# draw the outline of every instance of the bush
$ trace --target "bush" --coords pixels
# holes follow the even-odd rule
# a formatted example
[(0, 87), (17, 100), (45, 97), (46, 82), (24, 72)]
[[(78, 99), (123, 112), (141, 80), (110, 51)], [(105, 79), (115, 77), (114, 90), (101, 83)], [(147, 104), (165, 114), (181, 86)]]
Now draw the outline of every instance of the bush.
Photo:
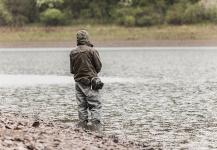
[(51, 8), (47, 9), (46, 8), (45, 12), (41, 13), (41, 20), (45, 25), (49, 26), (62, 25), (66, 24), (66, 20), (63, 13), (59, 10), (54, 8), (49, 9)]
[(124, 20), (124, 25), (127, 27), (131, 27), (135, 26), (136, 21), (134, 16), (126, 16)]
[(180, 25), (184, 23), (184, 13), (186, 9), (187, 5), (188, 4), (182, 3), (178, 3), (174, 5), (167, 11), (166, 17), (165, 19), (166, 23), (171, 24)]
[(152, 17), (150, 16), (144, 16), (140, 18), (137, 18), (136, 23), (138, 26), (149, 26), (153, 25)]
[(184, 22), (187, 24), (191, 24), (200, 22), (201, 21), (202, 21), (200, 17), (198, 17), (202, 15), (200, 14), (203, 13), (203, 9), (201, 12), (200, 9), (198, 6), (199, 5), (192, 5), (188, 7), (185, 12)]
[(0, 26), (10, 25), (12, 22), (12, 17), (4, 7), (3, 3), (0, 2)]
[(192, 4), (187, 2), (182, 1), (182, 2), (176, 4), (172, 6), (171, 7), (167, 12), (166, 17), (166, 23), (171, 24), (179, 25), (184, 24), (189, 24), (204, 23), (208, 23), (206, 22), (212, 23), (216, 23), (217, 21), (217, 8), (213, 6), (214, 7), (206, 7), (203, 5), (202, 5), (199, 3)]
[(186, 10), (184, 14), (185, 14), (184, 21), (184, 23), (189, 24), (201, 23), (208, 22), (216, 23), (217, 19), (217, 9), (214, 7), (209, 8), (205, 8), (203, 5), (195, 4), (190, 6), (186, 9)]
[(132, 15), (132, 11), (133, 13), (132, 9), (128, 8), (119, 8), (121, 9), (117, 9), (112, 13), (112, 17), (114, 21), (114, 22), (120, 25), (124, 25), (125, 20), (125, 16), (127, 16)]
[(147, 26), (156, 25), (163, 24), (164, 22), (164, 16), (161, 14), (155, 12), (154, 9), (152, 9), (148, 12), (150, 13), (144, 14), (141, 16), (137, 16), (136, 19), (136, 25), (139, 26)]
[(164, 22), (164, 17), (163, 6), (161, 5), (162, 6), (158, 5), (154, 5), (156, 6), (152, 6), (140, 8), (142, 9), (142, 11), (138, 9), (139, 11), (136, 12), (136, 25), (139, 26), (147, 26), (163, 24)]
[(217, 23), (217, 8), (211, 8), (207, 10), (207, 14), (210, 21), (214, 23)]
[(36, 4), (36, 0), (1, 0), (1, 2), (4, 6), (9, 15), (6, 16), (8, 16), (10, 15), (12, 19), (11, 20), (9, 24), (15, 27), (17, 27), (25, 25), (27, 23), (34, 22), (36, 20), (37, 16)]
[(37, 0), (36, 3), (37, 7), (38, 7), (40, 12), (42, 12), (49, 8), (56, 8), (60, 9), (62, 6), (65, 0)]
[(117, 24), (123, 25), (128, 27), (133, 26), (148, 26), (162, 24), (164, 23), (164, 10), (162, 9), (165, 9), (163, 4), (157, 4), (159, 5), (144, 7), (138, 7), (134, 8), (130, 7), (126, 7), (119, 9), (117, 9), (113, 16), (113, 17)]

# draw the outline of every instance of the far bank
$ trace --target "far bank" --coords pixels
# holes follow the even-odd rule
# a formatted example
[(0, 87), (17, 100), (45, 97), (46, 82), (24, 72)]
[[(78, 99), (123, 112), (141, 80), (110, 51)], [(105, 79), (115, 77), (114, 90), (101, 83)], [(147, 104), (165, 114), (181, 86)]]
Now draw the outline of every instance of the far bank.
[(143, 27), (140, 28), (138, 27), (129, 28), (112, 25), (78, 25), (74, 26), (54, 27), (28, 26), (20, 28), (16, 28), (0, 27), (0, 48), (15, 47), (74, 47), (76, 44), (76, 34), (78, 30), (84, 29), (88, 31), (90, 35), (90, 39), (94, 46), (99, 47), (120, 47), (157, 46), (217, 46), (217, 26), (210, 24), (209, 25), (173, 26), (165, 26)]
[[(217, 40), (158, 40), (154, 41), (102, 41), (104, 42), (98, 41), (93, 41), (94, 46), (99, 47), (171, 47), (177, 47), (182, 46), (186, 47), (197, 46), (217, 46)], [(42, 42), (36, 41), (38, 42), (0, 42), (0, 48), (61, 48), (63, 47), (68, 48), (77, 46), (75, 41), (46, 41)]]

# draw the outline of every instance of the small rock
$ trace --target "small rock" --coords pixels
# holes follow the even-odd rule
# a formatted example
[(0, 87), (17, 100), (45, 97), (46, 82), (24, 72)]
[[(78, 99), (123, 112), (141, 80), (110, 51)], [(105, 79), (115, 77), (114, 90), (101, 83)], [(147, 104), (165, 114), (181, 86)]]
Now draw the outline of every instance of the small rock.
[(19, 126), (17, 126), (13, 129), (16, 130), (21, 130), (23, 128)]
[(39, 127), (40, 124), (39, 121), (35, 121), (32, 125), (34, 127)]
[(19, 121), (17, 125), (25, 126), (27, 124), (20, 122)]
[(5, 136), (5, 140), (14, 140), (14, 138), (9, 136)]
[(51, 144), (55, 147), (57, 147), (59, 144), (59, 142), (54, 142)]
[(101, 138), (102, 140), (103, 136), (104, 135), (95, 135), (96, 138)]
[(15, 138), (14, 141), (18, 141), (19, 142), (24, 141), (19, 138)]
[(113, 141), (116, 143), (118, 143), (118, 138), (114, 138)]
[(34, 150), (35, 148), (36, 147), (32, 144), (30, 144), (27, 146), (28, 150)]
[(11, 140), (4, 140), (4, 145), (5, 143), (8, 147), (9, 146), (13, 144), (13, 141)]
[(6, 125), (5, 128), (8, 129), (13, 129), (11, 127)]
[(75, 128), (74, 131), (79, 132), (80, 130), (81, 129)]
[(61, 142), (61, 140), (59, 139), (54, 139), (54, 141)]

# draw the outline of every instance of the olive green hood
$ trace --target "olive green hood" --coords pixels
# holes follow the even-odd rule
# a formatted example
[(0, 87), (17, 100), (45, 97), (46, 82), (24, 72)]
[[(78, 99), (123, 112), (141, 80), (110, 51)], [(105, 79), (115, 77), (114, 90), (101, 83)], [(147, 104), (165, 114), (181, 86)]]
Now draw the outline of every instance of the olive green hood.
[(85, 30), (81, 30), (77, 32), (77, 45), (87, 45), (89, 42), (89, 36), (87, 31)]

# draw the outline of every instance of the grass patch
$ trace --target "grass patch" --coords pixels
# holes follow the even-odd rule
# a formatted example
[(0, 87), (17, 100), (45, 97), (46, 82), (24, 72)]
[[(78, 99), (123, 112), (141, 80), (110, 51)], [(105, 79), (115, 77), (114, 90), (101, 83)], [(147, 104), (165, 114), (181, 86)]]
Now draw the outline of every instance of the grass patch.
[(148, 40), (217, 40), (217, 26), (210, 24), (208, 25), (197, 25), (185, 26), (187, 25), (179, 26), (165, 26), (143, 27), (137, 27), (129, 28), (117, 26), (109, 25), (94, 25), (78, 26), (80, 25), (75, 26), (55, 27), (46, 27), (28, 26), (16, 29), (5, 27), (0, 27), (0, 42), (31, 42), (36, 41), (34, 42), (43, 41), (70, 41), (75, 40), (76, 34), (78, 30), (84, 29), (88, 31), (90, 35), (90, 40), (97, 41), (114, 41), (141, 40), (139, 41)]

